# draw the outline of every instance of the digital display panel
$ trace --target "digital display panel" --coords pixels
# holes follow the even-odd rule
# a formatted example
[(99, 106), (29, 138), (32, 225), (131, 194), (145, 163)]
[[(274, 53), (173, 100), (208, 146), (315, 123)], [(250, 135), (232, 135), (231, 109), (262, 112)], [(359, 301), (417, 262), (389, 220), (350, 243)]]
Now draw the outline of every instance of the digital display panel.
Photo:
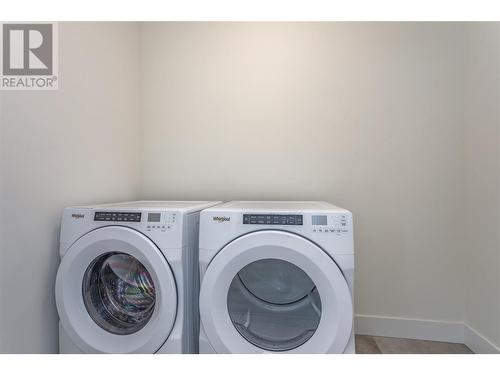
[(327, 216), (325, 215), (313, 215), (312, 218), (312, 225), (327, 225)]
[(161, 213), (148, 213), (148, 222), (160, 222), (161, 217)]

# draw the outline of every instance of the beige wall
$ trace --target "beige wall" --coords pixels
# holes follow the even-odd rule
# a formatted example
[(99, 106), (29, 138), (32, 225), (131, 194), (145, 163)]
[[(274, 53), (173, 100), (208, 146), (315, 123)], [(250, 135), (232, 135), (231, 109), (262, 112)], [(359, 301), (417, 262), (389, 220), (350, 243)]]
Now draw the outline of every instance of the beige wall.
[(500, 166), (500, 24), (469, 24), (465, 29), (465, 44), (466, 84), (464, 92), (465, 148), (465, 157), (464, 172), (466, 192), (465, 221), (468, 235), (464, 253), (467, 302), (466, 307), (466, 324), (500, 348)]
[(357, 24), (350, 23), (298, 24), (172, 24), (150, 23), (142, 26), (142, 49), (144, 160), (141, 196), (150, 198), (217, 199), (305, 199), (330, 201), (353, 211), (355, 220), (356, 262), (356, 313), (361, 314), (463, 322), (464, 312), (460, 234), (462, 225), (462, 135), (461, 131), (462, 55), (462, 30), (459, 24)]
[(60, 89), (53, 92), (4, 92), (0, 94), (3, 110), (0, 114), (0, 205), (1, 211), (0, 258), (0, 353), (41, 353), (58, 351), (57, 320), (53, 291), (56, 271), (59, 263), (58, 252), (59, 220), (62, 208), (67, 205), (131, 199), (137, 194), (140, 171), (138, 136), (138, 41), (137, 24), (92, 24), (65, 23), (60, 25)]

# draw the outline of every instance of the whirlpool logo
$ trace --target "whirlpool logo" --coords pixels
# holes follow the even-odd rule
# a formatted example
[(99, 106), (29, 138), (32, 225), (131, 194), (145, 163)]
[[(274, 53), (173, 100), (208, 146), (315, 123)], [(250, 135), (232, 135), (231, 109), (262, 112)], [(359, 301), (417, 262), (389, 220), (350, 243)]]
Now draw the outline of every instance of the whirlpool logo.
[(77, 219), (83, 219), (85, 215), (83, 214), (77, 213), (75, 213), (71, 215), (72, 218)]
[(227, 222), (231, 221), (230, 220), (230, 217), (222, 216), (215, 216), (214, 218), (213, 216), (213, 221), (216, 221), (220, 223)]

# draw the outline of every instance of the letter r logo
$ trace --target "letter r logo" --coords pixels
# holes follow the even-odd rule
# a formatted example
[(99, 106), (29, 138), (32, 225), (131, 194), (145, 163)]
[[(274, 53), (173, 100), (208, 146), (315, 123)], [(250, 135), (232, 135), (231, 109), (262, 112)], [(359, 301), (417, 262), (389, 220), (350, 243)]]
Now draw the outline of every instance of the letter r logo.
[(40, 76), (53, 74), (53, 33), (52, 24), (3, 24), (2, 37), (3, 60), (2, 62), (3, 70), (2, 75), (36, 75)]

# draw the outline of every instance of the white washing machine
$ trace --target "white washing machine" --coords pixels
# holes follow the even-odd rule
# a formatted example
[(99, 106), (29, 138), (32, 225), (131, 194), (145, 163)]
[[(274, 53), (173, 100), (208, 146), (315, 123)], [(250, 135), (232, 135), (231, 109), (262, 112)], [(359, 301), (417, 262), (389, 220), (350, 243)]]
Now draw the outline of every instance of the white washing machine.
[(200, 323), (199, 347), (200, 353), (354, 353), (353, 304), (354, 259), (352, 214), (348, 211), (325, 202), (256, 202), (234, 201), (212, 207), (202, 211), (200, 219), (200, 247), (199, 251), (201, 286), (200, 291)]
[(55, 290), (57, 308), (60, 320), (59, 325), (60, 353), (197, 353), (197, 295), (199, 282), (197, 268), (199, 221), (199, 211), (220, 202), (159, 202), (139, 201), (114, 204), (66, 208), (63, 213), (60, 240), (61, 263), (57, 274)]

